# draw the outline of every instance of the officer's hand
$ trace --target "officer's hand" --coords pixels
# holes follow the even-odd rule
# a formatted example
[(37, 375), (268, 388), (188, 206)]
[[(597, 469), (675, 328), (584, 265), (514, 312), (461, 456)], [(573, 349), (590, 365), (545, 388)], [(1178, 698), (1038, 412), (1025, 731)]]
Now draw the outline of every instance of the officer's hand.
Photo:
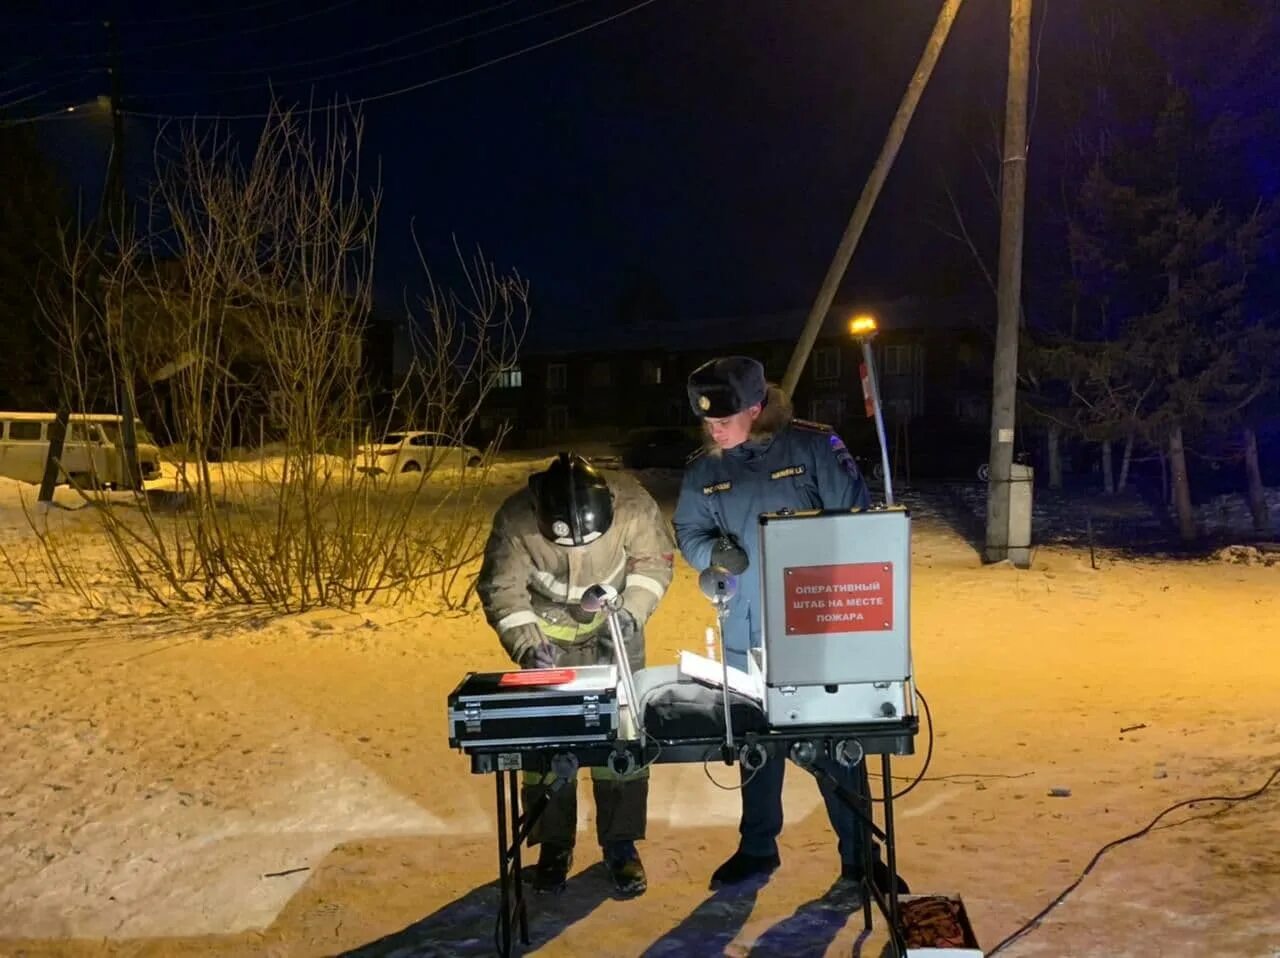
[(711, 564), (722, 568), (734, 575), (740, 575), (747, 570), (749, 563), (748, 557), (745, 551), (731, 536), (726, 535), (718, 539), (711, 552)]
[(521, 657), (520, 664), (525, 669), (555, 668), (558, 653), (552, 642), (545, 640), (531, 646)]

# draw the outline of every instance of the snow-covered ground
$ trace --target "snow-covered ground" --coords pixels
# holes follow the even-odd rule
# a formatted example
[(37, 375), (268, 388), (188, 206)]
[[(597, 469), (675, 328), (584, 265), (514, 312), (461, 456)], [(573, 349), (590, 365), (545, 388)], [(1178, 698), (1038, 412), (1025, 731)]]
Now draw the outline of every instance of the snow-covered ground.
[[(1087, 547), (1091, 541), (1098, 548), (1153, 552), (1164, 551), (1176, 543), (1176, 521), (1171, 507), (1165, 517), (1158, 514), (1151, 504), (1132, 494), (1109, 496), (1056, 492), (1037, 486), (1032, 501), (1033, 541), (1038, 545), (1056, 544)], [(1196, 508), (1196, 522), (1206, 547), (1271, 538), (1280, 530), (1280, 488), (1266, 489), (1272, 530), (1261, 536), (1256, 532), (1244, 494), (1220, 496)], [(965, 535), (981, 534), (986, 514), (986, 485), (979, 483), (924, 484), (919, 490), (904, 490), (904, 501), (931, 514), (939, 509)]]
[[(162, 613), (117, 592), (105, 613), (41, 579), (17, 484), (0, 481), (0, 542), (14, 564), (0, 566), (0, 955), (491, 955), (496, 877), (491, 778), (469, 775), (466, 759), (446, 747), (445, 697), (466, 671), (507, 667), (479, 612), (442, 614), (425, 604), (277, 617), (250, 610)], [(917, 679), (932, 708), (936, 738), (929, 778), (897, 804), (901, 868), (916, 891), (960, 893), (987, 948), (1021, 924), (1078, 875), (1099, 846), (1145, 825), (1163, 807), (1186, 798), (1249, 793), (1280, 765), (1280, 568), (1205, 561), (1131, 561), (1104, 554), (1095, 571), (1085, 550), (1055, 544), (1039, 548), (1031, 571), (981, 566), (959, 527), (955, 496), (928, 490), (906, 494), (916, 518), (912, 608)], [(584, 782), (576, 874), (564, 896), (530, 901), (536, 955), (880, 955), (882, 930), (860, 939), (860, 916), (831, 888), (839, 865), (816, 787), (795, 768), (788, 774), (781, 868), (762, 889), (708, 893), (707, 877), (736, 844), (737, 794), (716, 788), (699, 765), (654, 767), (649, 838), (642, 844), (651, 890), (634, 902), (612, 900), (593, 845), (592, 804)], [(1006, 950), (1007, 956), (1277, 955), (1280, 951), (1280, 785), (1248, 803), (1182, 808), (1144, 838), (1113, 850), (1036, 932)], [(681, 648), (698, 648), (712, 616), (688, 566), (682, 565), (648, 632), (651, 663), (671, 662)], [(115, 588), (107, 549), (91, 534), (95, 516), (65, 489), (46, 518), (100, 591)], [(507, 463), (492, 500), (522, 482), (530, 464)], [(669, 509), (677, 476), (646, 475)], [(910, 777), (921, 767), (919, 757), (898, 761), (894, 773)]]

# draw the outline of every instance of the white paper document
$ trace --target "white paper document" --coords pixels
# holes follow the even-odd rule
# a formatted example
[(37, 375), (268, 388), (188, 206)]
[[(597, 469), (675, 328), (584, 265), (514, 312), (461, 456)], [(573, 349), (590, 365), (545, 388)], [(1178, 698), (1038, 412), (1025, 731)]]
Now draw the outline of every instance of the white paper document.
[[(715, 660), (687, 651), (681, 651), (679, 659), (679, 673), (681, 678), (696, 681), (717, 688), (722, 688), (724, 683), (724, 666)], [(729, 687), (731, 691), (758, 702), (763, 702), (764, 695), (759, 683), (755, 678), (740, 670), (730, 666), (728, 670)]]

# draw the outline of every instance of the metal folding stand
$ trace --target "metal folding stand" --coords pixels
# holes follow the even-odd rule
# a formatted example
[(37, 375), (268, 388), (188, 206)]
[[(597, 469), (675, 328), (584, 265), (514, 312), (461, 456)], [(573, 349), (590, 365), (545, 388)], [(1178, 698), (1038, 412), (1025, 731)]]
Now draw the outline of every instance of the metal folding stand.
[(513, 926), (518, 925), (520, 941), (524, 946), (530, 943), (527, 912), (523, 886), (521, 849), (529, 834), (547, 806), (551, 791), (546, 791), (522, 816), (520, 808), (520, 791), (519, 772), (515, 770), (496, 771), (495, 780), (499, 858), (499, 877), (500, 909), (495, 939), (496, 952), (503, 958), (508, 958), (512, 953)]
[[(863, 856), (863, 906), (864, 928), (869, 931), (872, 927), (871, 902), (875, 902), (886, 921), (895, 956), (905, 958), (907, 948), (901, 924), (898, 897), (898, 877), (896, 867), (896, 841), (893, 812), (893, 802), (890, 755), (881, 754), (881, 773), (884, 784), (884, 829), (879, 828), (874, 821), (865, 752), (859, 764), (862, 795), (850, 792), (827, 769), (812, 765), (801, 765), (820, 782), (824, 780), (830, 785), (839, 799), (854, 812), (864, 825)], [(884, 844), (887, 888), (880, 888), (876, 882), (874, 866), (873, 839), (878, 839)]]

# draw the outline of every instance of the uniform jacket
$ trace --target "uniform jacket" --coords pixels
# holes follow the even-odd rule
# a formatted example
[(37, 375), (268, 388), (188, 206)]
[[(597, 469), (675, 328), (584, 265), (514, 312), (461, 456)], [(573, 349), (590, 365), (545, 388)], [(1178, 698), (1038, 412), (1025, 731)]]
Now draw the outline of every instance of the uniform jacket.
[[(672, 580), (675, 543), (671, 528), (652, 497), (637, 481), (624, 474), (610, 475), (608, 482), (614, 501), (614, 521), (606, 533), (594, 542), (575, 547), (559, 546), (543, 538), (536, 525), (533, 496), (526, 488), (508, 498), (495, 515), (477, 585), (485, 616), (514, 662), (531, 647), (547, 637), (562, 646), (594, 645), (608, 631), (604, 615), (586, 615), (577, 607), (586, 589), (597, 582), (612, 585), (623, 596), (623, 606), (642, 629)], [(642, 661), (642, 646), (632, 652), (633, 664), (638, 652)]]
[(695, 571), (709, 567), (712, 548), (722, 535), (732, 536), (748, 555), (749, 567), (739, 578), (739, 592), (731, 604), (724, 634), (726, 649), (735, 654), (735, 664), (742, 668), (748, 647), (759, 644), (762, 624), (759, 577), (759, 515), (784, 510), (869, 508), (869, 491), (852, 457), (838, 435), (828, 426), (793, 419), (787, 399), (774, 386), (747, 442), (731, 450), (706, 447), (686, 468), (673, 521), (680, 551)]

